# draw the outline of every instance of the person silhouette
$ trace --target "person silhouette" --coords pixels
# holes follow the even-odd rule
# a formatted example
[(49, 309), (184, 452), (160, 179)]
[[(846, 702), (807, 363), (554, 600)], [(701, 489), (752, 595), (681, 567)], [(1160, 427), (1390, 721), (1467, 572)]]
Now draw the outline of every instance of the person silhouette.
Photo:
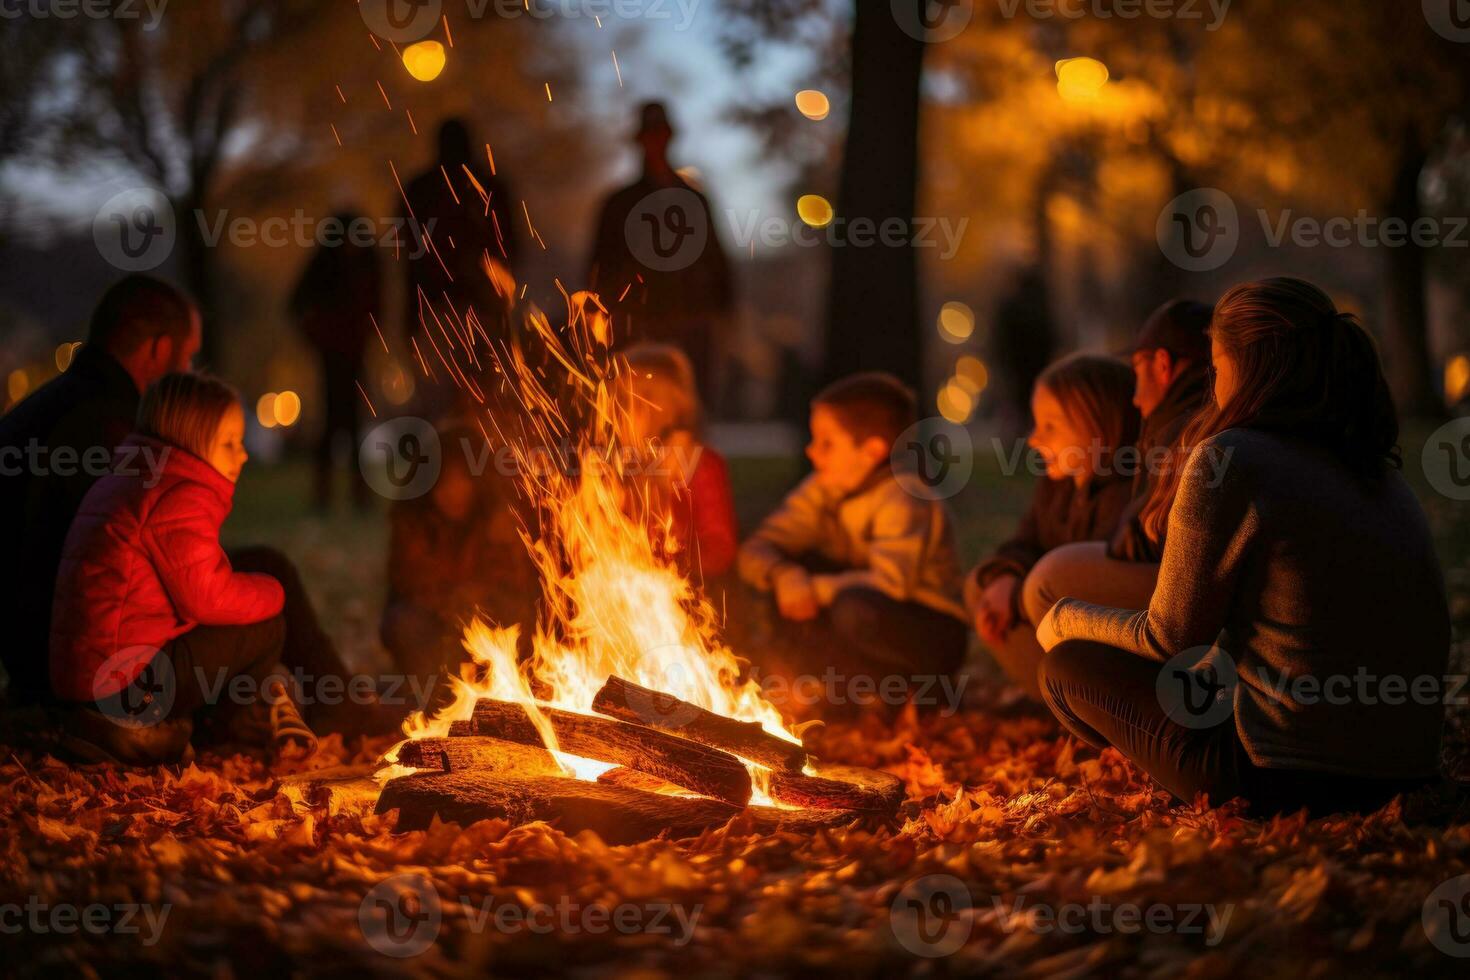
[(668, 343), (681, 348), (690, 357), (701, 389), (714, 381), (715, 326), (731, 308), (733, 293), (730, 266), (717, 233), (707, 197), (672, 167), (668, 151), (676, 133), (664, 104), (650, 101), (639, 109), (640, 124), (634, 138), (643, 151), (643, 170), (638, 180), (606, 197), (596, 225), (587, 280), (613, 316), (613, 335), (619, 347), (640, 341)]
[[(316, 506), (324, 512), (331, 507), (334, 448), (340, 436), (346, 436), (350, 446), (355, 448), (359, 440), (359, 398), (355, 387), (362, 373), (365, 348), (381, 309), (381, 276), (376, 244), (364, 244), (353, 232), (367, 220), (349, 209), (334, 214), (332, 221), (343, 230), (341, 240), (325, 240), (317, 246), (291, 296), (289, 307), (300, 332), (317, 354), (325, 406), (324, 430), (316, 449), (314, 491)], [(356, 504), (361, 507), (368, 503), (368, 486), (363, 480), (350, 480)]]
[[(498, 271), (514, 271), (518, 253), (514, 196), (505, 180), (481, 167), (467, 123), (457, 117), (444, 120), (438, 131), (437, 161), (412, 179), (403, 190), (410, 230), (406, 243), (405, 336), (418, 342), (418, 353), (440, 384), (428, 386), (442, 393), (453, 387), (453, 379), (445, 377), (439, 357), (451, 358), (461, 342), (446, 343), (445, 331), (464, 329), (471, 310), (483, 330), (493, 338), (504, 331), (510, 302), (497, 291), (496, 282), (510, 279)], [(494, 274), (488, 263), (501, 267)]]

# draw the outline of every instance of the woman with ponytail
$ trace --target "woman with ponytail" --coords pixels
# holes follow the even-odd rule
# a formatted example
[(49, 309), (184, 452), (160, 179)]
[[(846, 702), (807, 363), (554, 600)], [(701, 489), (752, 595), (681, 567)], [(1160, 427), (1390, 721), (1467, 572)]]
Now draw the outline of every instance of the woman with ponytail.
[(1304, 281), (1281, 278), (1236, 286), (1219, 302), (1211, 326), (1214, 399), (1187, 428), (1183, 441), (1189, 459), (1161, 482), (1143, 517), (1156, 533), (1168, 525), (1159, 583), (1147, 611), (1112, 609), (1063, 598), (1038, 627), (1038, 639), (1047, 650), (1039, 678), (1045, 699), (1064, 726), (1094, 747), (1115, 746), (1176, 796), (1188, 801), (1203, 793), (1216, 805), (1243, 796), (1256, 812), (1370, 810), (1434, 777), (1437, 770), (1450, 631), (1444, 584), (1424, 513), (1401, 475), (1396, 413), (1372, 341), (1353, 316), (1340, 312), (1323, 292)]

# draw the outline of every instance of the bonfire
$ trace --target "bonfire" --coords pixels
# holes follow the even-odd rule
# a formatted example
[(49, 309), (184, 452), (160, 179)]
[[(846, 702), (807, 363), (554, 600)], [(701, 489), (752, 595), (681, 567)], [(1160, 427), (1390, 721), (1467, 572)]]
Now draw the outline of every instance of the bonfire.
[[(480, 422), (487, 441), (513, 458), (520, 491), (533, 513), (521, 535), (539, 573), (543, 614), (535, 624), (493, 624), (473, 617), (462, 640), (471, 660), (452, 683), (452, 701), (405, 723), (405, 739), (385, 754), (379, 810), (399, 809), (399, 829), (423, 827), (435, 817), (467, 823), (494, 816), (518, 822), (551, 818), (567, 830), (594, 829), (611, 842), (698, 832), (743, 812), (772, 827), (823, 825), (850, 819), (853, 811), (893, 813), (903, 796), (901, 782), (885, 773), (819, 764), (720, 637), (717, 613), (676, 567), (667, 517), (632, 478), (634, 467), (668, 464), (657, 445), (625, 446), (618, 372), (629, 369), (609, 348), (608, 319), (594, 297), (568, 296), (568, 327), (557, 331), (538, 310), (527, 314), (519, 337), (492, 343), (473, 321), (449, 344), (467, 363), (443, 362), (448, 373), (486, 407)], [(517, 652), (522, 628), (534, 631), (529, 659)], [(480, 390), (473, 378), (492, 378), (493, 391)]]

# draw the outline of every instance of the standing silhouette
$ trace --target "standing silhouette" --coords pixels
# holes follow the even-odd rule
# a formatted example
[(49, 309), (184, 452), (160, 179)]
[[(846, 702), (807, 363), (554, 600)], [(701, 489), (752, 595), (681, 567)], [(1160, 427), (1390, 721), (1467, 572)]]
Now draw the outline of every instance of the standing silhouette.
[(675, 133), (664, 104), (650, 101), (640, 109), (640, 126), (634, 138), (643, 151), (643, 171), (637, 181), (609, 195), (601, 209), (592, 246), (588, 282), (614, 316), (614, 336), (621, 347), (636, 341), (666, 342), (681, 348), (692, 361), (701, 390), (713, 384), (717, 323), (732, 307), (731, 271), (706, 196), (675, 170), (668, 155)]
[[(504, 333), (511, 297), (502, 296), (496, 284), (510, 281), (517, 257), (518, 206), (506, 182), (490, 170), (491, 158), (487, 147), (474, 143), (466, 122), (451, 117), (439, 128), (437, 161), (403, 187), (411, 234), (405, 250), (406, 287), (405, 301), (406, 331), (415, 364), (421, 358), (436, 383), (423, 393), (446, 404), (424, 405), (425, 410), (436, 413), (446, 410), (450, 392), (470, 368), (464, 351), (475, 334), (470, 315), (491, 338)], [(446, 371), (445, 361), (456, 364), (458, 371)]]
[[(314, 502), (325, 512), (331, 504), (335, 447), (340, 437), (346, 437), (351, 455), (359, 440), (359, 398), (355, 386), (362, 373), (364, 351), (381, 311), (381, 277), (376, 245), (363, 243), (351, 232), (367, 220), (349, 210), (332, 216), (344, 230), (341, 241), (319, 243), (291, 296), (290, 309), (299, 330), (317, 354), (325, 409), (325, 422), (315, 455)], [(364, 480), (350, 480), (356, 505), (363, 506), (368, 503), (368, 488)]]

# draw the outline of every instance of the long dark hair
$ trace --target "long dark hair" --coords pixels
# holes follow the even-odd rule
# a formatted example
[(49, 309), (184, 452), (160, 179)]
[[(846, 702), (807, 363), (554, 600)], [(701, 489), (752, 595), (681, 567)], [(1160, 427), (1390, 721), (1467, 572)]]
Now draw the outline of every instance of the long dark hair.
[(1373, 341), (1353, 314), (1341, 312), (1320, 288), (1295, 278), (1274, 278), (1235, 286), (1218, 303), (1210, 327), (1211, 337), (1231, 359), (1237, 371), (1237, 388), (1225, 406), (1209, 402), (1189, 424), (1181, 437), (1176, 464), (1163, 474), (1142, 514), (1145, 529), (1156, 540), (1161, 540), (1183, 469), (1182, 462), (1193, 448), (1214, 435), (1233, 427), (1288, 433), (1329, 449), (1355, 472), (1367, 476), (1381, 475), (1388, 467), (1401, 467), (1398, 417)]

